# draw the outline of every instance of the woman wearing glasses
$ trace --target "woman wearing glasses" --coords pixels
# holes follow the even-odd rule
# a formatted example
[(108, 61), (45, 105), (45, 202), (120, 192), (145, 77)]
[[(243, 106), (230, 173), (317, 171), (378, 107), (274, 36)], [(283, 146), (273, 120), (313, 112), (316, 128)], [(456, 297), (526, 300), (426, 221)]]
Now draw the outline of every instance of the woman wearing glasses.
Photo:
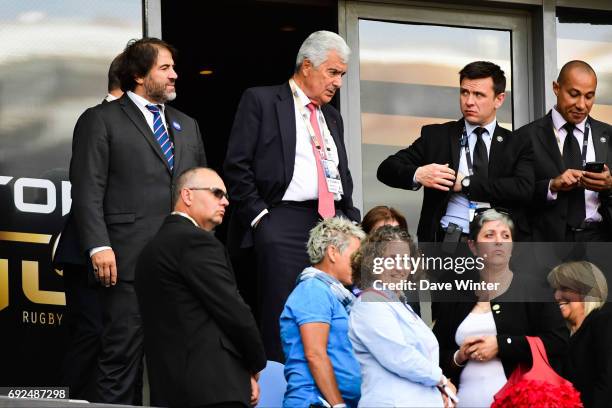
[(531, 364), (531, 351), (525, 336), (539, 336), (544, 343), (551, 365), (560, 367), (560, 359), (567, 349), (568, 334), (558, 308), (552, 301), (546, 303), (540, 296), (538, 304), (527, 301), (532, 290), (543, 284), (525, 276), (518, 276), (511, 270), (509, 265), (513, 244), (513, 221), (506, 215), (491, 209), (478, 215), (471, 224), (469, 246), (474, 255), (479, 258), (484, 266), (475, 277), (475, 281), (493, 284), (494, 290), (475, 290), (465, 294), (465, 302), (441, 303), (439, 316), (434, 326), (434, 332), (440, 344), (440, 365), (458, 387), (459, 407), (490, 407), (493, 398), (519, 363)]
[(589, 262), (581, 261), (562, 264), (553, 269), (548, 276), (549, 283), (555, 290), (555, 298), (571, 332), (570, 349), (565, 362), (563, 372), (580, 393), (585, 408), (602, 408), (610, 406), (612, 390), (612, 306), (607, 302), (608, 290), (606, 279), (601, 270)]

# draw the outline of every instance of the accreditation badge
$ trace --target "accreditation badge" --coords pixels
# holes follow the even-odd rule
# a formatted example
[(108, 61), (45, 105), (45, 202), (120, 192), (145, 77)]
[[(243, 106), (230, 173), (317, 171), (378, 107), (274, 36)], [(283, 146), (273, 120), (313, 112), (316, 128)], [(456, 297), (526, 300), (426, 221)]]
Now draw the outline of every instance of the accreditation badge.
[(339, 172), (336, 164), (331, 160), (322, 159), (321, 161), (325, 176), (327, 187), (329, 192), (333, 193), (334, 195), (343, 194), (342, 185)]

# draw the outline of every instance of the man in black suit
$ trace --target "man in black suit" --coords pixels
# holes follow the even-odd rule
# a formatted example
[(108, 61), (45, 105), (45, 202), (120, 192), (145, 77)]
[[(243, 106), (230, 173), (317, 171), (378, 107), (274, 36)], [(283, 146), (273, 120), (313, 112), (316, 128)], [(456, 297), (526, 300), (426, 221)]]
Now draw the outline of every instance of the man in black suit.
[(103, 318), (101, 347), (95, 372), (96, 400), (109, 403), (137, 404), (141, 401), (142, 355), (142, 331), (137, 301), (133, 283), (136, 259), (144, 245), (156, 232), (171, 209), (171, 185), (177, 174), (191, 167), (205, 164), (204, 149), (197, 121), (164, 104), (175, 98), (174, 49), (159, 39), (146, 38), (128, 44), (124, 51), (120, 71), (121, 86), (125, 93), (120, 99), (88, 109), (80, 117), (75, 127), (70, 175), (72, 186), (72, 213), (81, 252), (86, 255), (89, 273), (94, 273), (101, 285), (99, 292)]
[[(359, 211), (353, 206), (352, 197), (353, 186), (343, 139), (343, 123), (339, 112), (328, 104), (342, 84), (342, 77), (346, 71), (350, 50), (342, 38), (335, 33), (320, 31), (312, 34), (304, 41), (298, 53), (294, 76), (286, 83), (276, 86), (251, 88), (245, 91), (238, 108), (229, 142), (224, 168), (231, 196), (235, 202), (235, 209), (230, 222), (228, 242), (231, 250), (254, 246), (260, 282), (260, 322), (268, 359), (283, 361), (278, 321), (286, 299), (294, 287), (296, 276), (309, 264), (305, 248), (309, 231), (322, 218), (341, 215), (357, 222), (360, 218)], [(339, 173), (339, 180), (324, 176), (326, 168), (328, 175)]]
[[(66, 226), (58, 238), (58, 245), (53, 257), (53, 263), (63, 271), (64, 287), (66, 298), (66, 313), (65, 324), (69, 340), (69, 344), (63, 360), (61, 371), (61, 384), (69, 386), (71, 398), (89, 400), (95, 397), (93, 393), (93, 373), (96, 366), (102, 330), (102, 315), (98, 297), (98, 289), (93, 274), (87, 273), (88, 258), (79, 247), (75, 223), (70, 219), (74, 216), (72, 210), (66, 217)], [(107, 88), (108, 93), (101, 103), (107, 103), (124, 95), (120, 85), (119, 74), (122, 53), (114, 58), (109, 67)]]
[(530, 201), (533, 191), (532, 147), (528, 139), (516, 137), (497, 123), (496, 112), (504, 102), (506, 81), (504, 73), (499, 66), (489, 62), (477, 61), (466, 65), (460, 72), (460, 106), (463, 117), (459, 121), (423, 126), (420, 137), (410, 146), (385, 159), (378, 168), (377, 178), (388, 186), (410, 190), (418, 190), (421, 186), (425, 187), (423, 203), (417, 233), (420, 242), (467, 241), (470, 222), (478, 208), (501, 207), (511, 211), (519, 238), (529, 230), (521, 207)]
[[(555, 107), (545, 116), (517, 130), (516, 135), (531, 138), (535, 157), (535, 190), (529, 214), (532, 227), (532, 240), (539, 242), (606, 242), (611, 240), (612, 226), (611, 220), (612, 204), (610, 197), (612, 186), (612, 177), (609, 170), (612, 166), (612, 127), (589, 116), (595, 98), (597, 79), (595, 72), (586, 62), (574, 60), (563, 66), (553, 87), (557, 100)], [(584, 164), (595, 161), (605, 163), (600, 171), (585, 171)]]
[(136, 286), (145, 335), (145, 351), (151, 389), (151, 403), (156, 406), (185, 407), (246, 407), (257, 403), (259, 392), (256, 377), (267, 363), (257, 325), (248, 307), (239, 294), (226, 250), (213, 234), (213, 229), (222, 222), (228, 202), (224, 183), (214, 171), (204, 168), (186, 170), (177, 180), (173, 195), (174, 212), (168, 216), (151, 242), (145, 246), (136, 266)]

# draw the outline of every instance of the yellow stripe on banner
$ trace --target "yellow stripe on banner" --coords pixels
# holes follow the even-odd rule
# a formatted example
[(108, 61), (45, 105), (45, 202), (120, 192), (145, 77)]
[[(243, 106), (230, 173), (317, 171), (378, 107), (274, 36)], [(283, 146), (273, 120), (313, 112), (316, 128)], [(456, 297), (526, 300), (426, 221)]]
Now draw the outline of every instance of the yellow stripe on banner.
[(45, 244), (49, 244), (53, 235), (44, 234), (28, 233), (5, 231), (0, 231), (0, 241), (10, 241), (28, 243)]

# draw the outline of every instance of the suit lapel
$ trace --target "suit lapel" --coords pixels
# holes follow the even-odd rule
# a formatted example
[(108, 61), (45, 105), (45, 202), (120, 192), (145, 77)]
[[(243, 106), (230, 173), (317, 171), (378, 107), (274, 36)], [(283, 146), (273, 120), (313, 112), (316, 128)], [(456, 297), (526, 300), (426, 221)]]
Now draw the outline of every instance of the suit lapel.
[(135, 104), (134, 104), (126, 93), (121, 98), (119, 102), (123, 110), (136, 127), (145, 138), (169, 172), (170, 172), (168, 165), (159, 145), (155, 138), (153, 133), (149, 127), (142, 113)]
[(537, 138), (544, 147), (544, 149), (556, 165), (561, 174), (565, 169), (556, 139), (554, 131), (554, 125), (552, 120), (551, 111), (543, 119), (538, 122), (540, 129), (537, 135)]
[(454, 125), (449, 128), (450, 133), (448, 138), (450, 145), (450, 167), (456, 171), (457, 173), (458, 169), (460, 160), (460, 146), (463, 128), (464, 128), (464, 120), (460, 118)]
[(608, 144), (610, 141), (610, 135), (607, 133), (605, 128), (597, 121), (591, 120), (591, 136), (595, 152), (595, 160), (607, 163), (608, 149)]
[(288, 185), (293, 176), (293, 171), (295, 159), (296, 141), (296, 130), (294, 101), (288, 83), (283, 85), (278, 95), (279, 100), (276, 104), (277, 115), (281, 137), (284, 162), (285, 179)]
[[(167, 126), (167, 130), (174, 145), (174, 169), (178, 169), (182, 155), (182, 151), (183, 145), (180, 133), (175, 130), (174, 125), (175, 121), (172, 112), (172, 108), (166, 105), (165, 110), (165, 115)], [(174, 174), (179, 175), (176, 171), (173, 171)], [(167, 162), (164, 157), (164, 162), (167, 163)], [(180, 126), (182, 124), (177, 124)]]

